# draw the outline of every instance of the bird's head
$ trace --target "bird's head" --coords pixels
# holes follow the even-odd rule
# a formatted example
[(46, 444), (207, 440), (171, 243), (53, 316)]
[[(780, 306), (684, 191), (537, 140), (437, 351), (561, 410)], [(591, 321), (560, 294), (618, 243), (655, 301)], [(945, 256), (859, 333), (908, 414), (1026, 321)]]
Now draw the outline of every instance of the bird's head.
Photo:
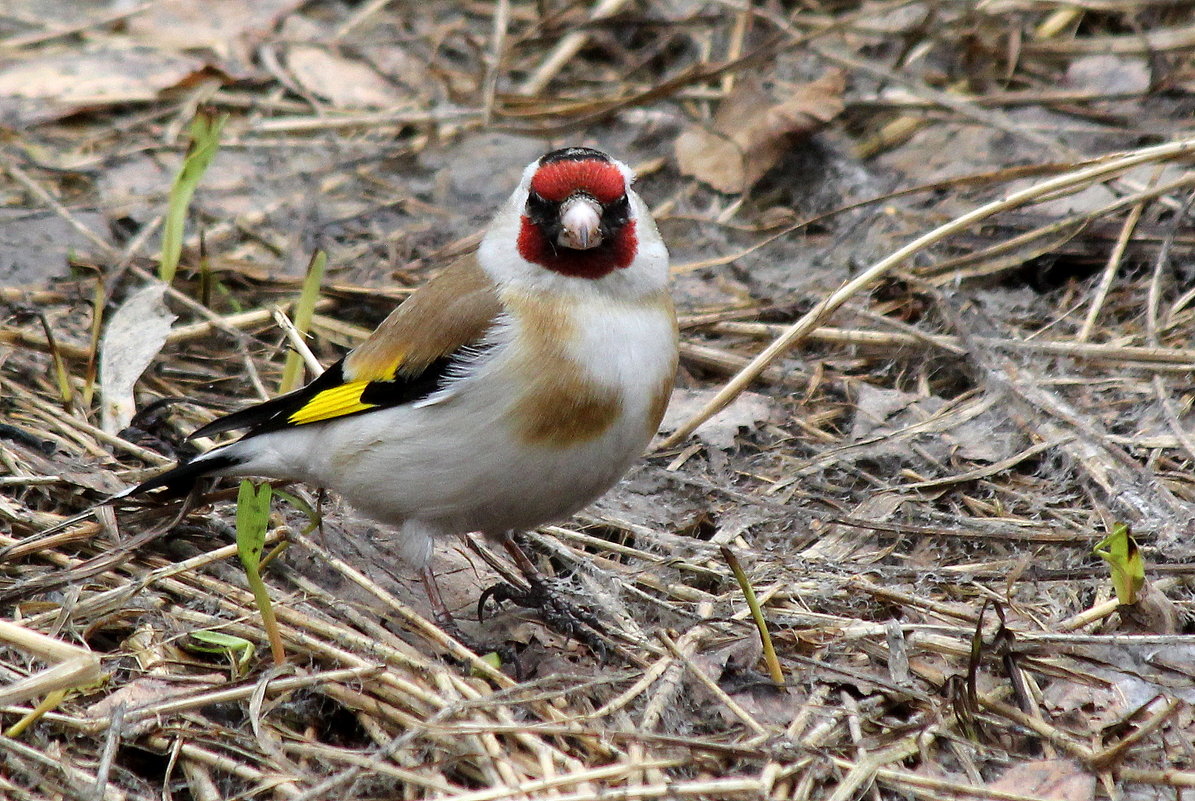
[(569, 147), (547, 153), (526, 167), (518, 187), (490, 224), (478, 251), (481, 265), (497, 284), (569, 293), (597, 292), (623, 298), (641, 297), (665, 290), (668, 282), (668, 253), (646, 205), (631, 187), (635, 176), (625, 164), (593, 148)]
[(630, 267), (639, 250), (638, 204), (633, 204), (630, 186), (633, 176), (626, 166), (597, 150), (580, 147), (569, 147), (548, 153), (529, 166), (515, 199), (523, 198), (517, 237), (517, 252), (528, 262), (569, 277), (599, 279), (614, 271)]

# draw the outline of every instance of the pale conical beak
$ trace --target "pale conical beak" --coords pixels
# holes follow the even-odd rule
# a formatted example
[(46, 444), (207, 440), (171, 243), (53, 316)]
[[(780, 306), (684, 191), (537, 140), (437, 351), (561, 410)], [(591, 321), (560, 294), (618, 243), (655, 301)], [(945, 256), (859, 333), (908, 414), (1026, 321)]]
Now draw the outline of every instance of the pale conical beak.
[(557, 241), (561, 246), (577, 250), (591, 249), (601, 244), (602, 236), (600, 228), (601, 218), (601, 207), (596, 200), (580, 193), (571, 197), (564, 201), (560, 214), (561, 229)]

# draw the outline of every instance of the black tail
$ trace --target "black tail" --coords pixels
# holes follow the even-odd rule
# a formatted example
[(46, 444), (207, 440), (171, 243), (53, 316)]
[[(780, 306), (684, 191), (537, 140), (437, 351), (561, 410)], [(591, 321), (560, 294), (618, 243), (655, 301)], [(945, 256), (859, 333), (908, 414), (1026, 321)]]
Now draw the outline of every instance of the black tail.
[[(96, 508), (124, 498), (135, 496), (159, 488), (167, 488), (166, 496), (181, 496), (189, 492), (199, 478), (212, 472), (238, 464), (241, 460), (227, 454), (219, 454), (208, 458), (201, 458), (180, 464), (162, 474), (131, 488), (111, 496), (81, 512), (54, 525), (38, 533), (35, 537), (44, 537), (63, 530), (90, 517)], [(7, 549), (0, 549), (1, 561)]]
[(159, 488), (166, 488), (166, 495), (171, 496), (183, 495), (189, 492), (199, 478), (209, 474), (239, 464), (242, 460), (230, 455), (217, 454), (212, 456), (198, 458), (181, 464), (114, 497), (118, 498), (131, 497)]

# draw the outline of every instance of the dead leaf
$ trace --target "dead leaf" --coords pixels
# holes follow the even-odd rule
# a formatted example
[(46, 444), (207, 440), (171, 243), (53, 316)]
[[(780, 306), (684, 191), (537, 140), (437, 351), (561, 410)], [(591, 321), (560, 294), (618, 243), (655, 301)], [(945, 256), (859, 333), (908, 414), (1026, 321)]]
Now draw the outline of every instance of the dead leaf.
[(163, 300), (167, 285), (155, 282), (139, 290), (128, 298), (109, 320), (100, 350), (100, 375), (102, 399), (102, 427), (105, 432), (115, 434), (128, 426), (136, 411), (133, 389), (137, 380), (165, 343), (170, 327), (176, 316), (167, 309)]
[[(219, 674), (189, 675), (185, 681), (153, 676), (139, 677), (124, 685), (87, 708), (86, 717), (92, 720), (110, 720), (117, 708), (122, 705), (129, 711), (164, 703), (176, 698), (195, 694), (209, 688), (218, 687), (225, 679)], [(130, 738), (150, 733), (163, 725), (162, 720), (154, 716), (134, 720), (122, 733)]]
[(1110, 54), (1096, 54), (1077, 58), (1069, 64), (1065, 76), (1065, 83), (1070, 88), (1108, 94), (1126, 94), (1137, 93), (1143, 96), (1150, 90), (1151, 76), (1150, 65), (1145, 57), (1129, 57)]
[(990, 789), (1046, 801), (1083, 801), (1094, 798), (1096, 782), (1094, 774), (1085, 770), (1073, 761), (1060, 759), (1020, 762), (1011, 767), (992, 784), (988, 785)]
[(1179, 606), (1147, 580), (1139, 590), (1134, 604), (1120, 607), (1121, 626), (1117, 629), (1136, 633), (1159, 634), (1177, 634), (1181, 631)]
[(160, 91), (178, 85), (204, 67), (201, 61), (184, 55), (167, 53), (146, 47), (113, 47), (105, 46), (82, 52), (64, 50), (12, 62), (0, 68), (0, 124), (16, 128), (69, 115), (89, 107), (155, 99)]
[(935, 458), (943, 461), (956, 457), (970, 461), (993, 463), (1009, 458), (1026, 446), (1023, 435), (1010, 423), (998, 405), (978, 401), (974, 404), (951, 409), (945, 399), (937, 396), (925, 396), (859, 383), (855, 413), (851, 428), (851, 440), (857, 443), (869, 443), (866, 452), (869, 458), (880, 456), (908, 457), (907, 434)]
[[(743, 392), (728, 406), (716, 414), (694, 434), (707, 445), (722, 450), (733, 449), (735, 438), (740, 428), (753, 429), (760, 423), (770, 418), (774, 410), (774, 402), (770, 397), (753, 392)], [(717, 389), (705, 390), (676, 389), (673, 393), (668, 410), (661, 424), (661, 431), (665, 433), (675, 430), (681, 423), (695, 415), (716, 393)]]
[(308, 91), (340, 108), (392, 108), (402, 104), (406, 98), (393, 86), (368, 65), (315, 45), (295, 45), (287, 51), (287, 65), (295, 79)]
[(239, 0), (158, 0), (128, 20), (128, 33), (131, 38), (155, 47), (192, 52), (205, 49), (215, 55), (215, 59), (206, 59), (228, 74), (240, 78), (247, 78), (259, 72), (253, 62), (253, 47), (284, 17), (302, 4), (301, 0), (256, 0), (250, 3)]
[(8, 458), (31, 474), (42, 476), (58, 476), (65, 486), (86, 488), (102, 495), (111, 495), (125, 488), (125, 484), (109, 471), (96, 469), (94, 459), (83, 460), (70, 453), (60, 449), (53, 449), (47, 453), (40, 453), (25, 442), (14, 440), (4, 444)]
[[(1042, 690), (1043, 704), (1056, 723), (1099, 728), (1111, 725), (1124, 718), (1130, 709), (1145, 703), (1152, 697), (1156, 689), (1131, 678), (1127, 680), (1102, 670), (1105, 676), (1111, 676), (1111, 680), (1106, 682), (1094, 679), (1084, 682), (1059, 679), (1052, 682)], [(1118, 686), (1116, 679), (1121, 679)]]
[(822, 128), (843, 111), (844, 72), (833, 69), (814, 82), (799, 87), (780, 103), (773, 103), (757, 77), (743, 79), (720, 105), (711, 129), (694, 127), (681, 134), (674, 146), (681, 173), (697, 178), (724, 193), (740, 193), (749, 190), (800, 138), (809, 136)]
[[(693, 669), (703, 673), (729, 695), (750, 716), (763, 725), (782, 726), (790, 721), (802, 702), (808, 699), (792, 687), (780, 688), (774, 685), (766, 674), (760, 672), (762, 648), (758, 636), (754, 634), (733, 640), (706, 651), (695, 654), (691, 660)], [(711, 710), (726, 722), (734, 722), (739, 719), (706, 684), (691, 675), (686, 675), (686, 693), (704, 709)]]

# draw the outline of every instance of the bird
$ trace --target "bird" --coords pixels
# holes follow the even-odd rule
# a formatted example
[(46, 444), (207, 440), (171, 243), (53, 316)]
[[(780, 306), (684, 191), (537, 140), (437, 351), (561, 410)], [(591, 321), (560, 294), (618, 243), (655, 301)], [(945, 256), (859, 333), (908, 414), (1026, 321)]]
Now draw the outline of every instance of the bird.
[[(298, 481), (334, 491), (363, 514), (394, 529), (393, 545), (424, 583), (437, 623), (459, 637), (430, 565), (436, 541), (477, 531), (503, 545), (535, 587), (534, 566), (514, 542), (513, 534), (571, 516), (610, 489), (642, 454), (659, 427), (673, 388), (678, 361), (678, 328), (669, 285), (669, 255), (647, 205), (632, 188), (633, 170), (600, 150), (567, 146), (547, 153), (527, 166), (517, 187), (491, 220), (476, 250), (450, 263), (399, 305), (364, 341), (303, 388), (219, 418), (190, 434), (191, 439), (240, 430), (243, 434), (122, 493), (125, 498), (164, 488), (181, 494), (205, 476), (249, 476)], [(513, 587), (487, 590), (491, 597), (518, 599)]]

